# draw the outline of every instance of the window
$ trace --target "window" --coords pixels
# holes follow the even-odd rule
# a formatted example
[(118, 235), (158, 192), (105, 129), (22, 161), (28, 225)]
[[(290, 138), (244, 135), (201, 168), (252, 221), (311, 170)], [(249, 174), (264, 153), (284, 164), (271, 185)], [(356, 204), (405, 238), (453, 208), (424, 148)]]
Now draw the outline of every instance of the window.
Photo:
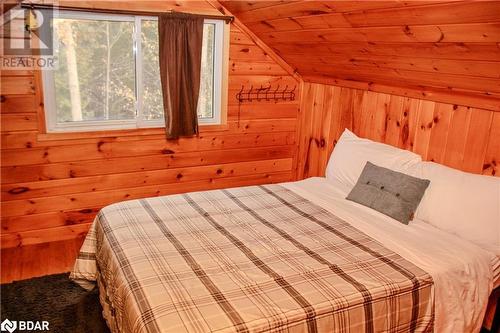
[[(57, 70), (47, 70), (43, 72), (44, 93), (47, 127), (48, 132), (73, 131), (86, 131), (164, 126), (163, 104), (158, 59), (158, 38), (157, 19), (152, 17), (115, 15), (60, 11), (58, 17), (53, 18), (52, 23), (58, 62)], [(224, 22), (219, 20), (205, 20), (203, 36), (202, 59), (202, 73), (198, 106), (199, 124), (219, 124), (221, 120), (221, 109), (223, 38)]]

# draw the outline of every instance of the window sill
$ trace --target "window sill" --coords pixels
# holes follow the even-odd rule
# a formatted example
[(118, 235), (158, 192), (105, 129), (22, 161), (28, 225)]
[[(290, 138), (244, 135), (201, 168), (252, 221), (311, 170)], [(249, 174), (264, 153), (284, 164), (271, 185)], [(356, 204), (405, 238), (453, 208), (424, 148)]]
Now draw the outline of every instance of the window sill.
[[(37, 140), (40, 141), (69, 140), (73, 140), (95, 138), (117, 137), (140, 136), (165, 136), (165, 132), (164, 128), (141, 128), (139, 129), (128, 129), (108, 130), (81, 132), (61, 132), (41, 133), (37, 135)], [(226, 124), (220, 124), (216, 125), (199, 125), (199, 133), (215, 132), (228, 131), (230, 127)]]

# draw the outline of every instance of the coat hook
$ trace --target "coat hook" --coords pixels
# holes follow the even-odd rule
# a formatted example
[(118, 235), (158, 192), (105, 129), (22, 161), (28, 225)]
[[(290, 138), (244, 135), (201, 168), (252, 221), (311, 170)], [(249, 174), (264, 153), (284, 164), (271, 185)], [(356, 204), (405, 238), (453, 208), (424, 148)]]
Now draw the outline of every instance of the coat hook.
[(281, 95), (283, 100), (286, 101), (285, 93), (287, 92), (288, 86), (287, 84), (285, 88), (282, 92)]
[(253, 91), (253, 85), (251, 85), (251, 87), (249, 91), (248, 90), (248, 95), (247, 97), (248, 101), (252, 102), (252, 98), (251, 95)]
[(277, 88), (274, 90), (273, 94), (273, 98), (275, 102), (277, 102), (279, 98), (278, 97), (278, 93), (280, 85), (278, 84)]
[(297, 86), (295, 84), (294, 88), (290, 91), (290, 100), (293, 101), (295, 100), (295, 91)]
[(242, 102), (243, 98), (242, 94), (244, 90), (244, 86), (243, 84), (240, 90), (237, 94), (236, 96), (239, 102)]
[(288, 84), (282, 89), (280, 89), (281, 85), (278, 84), (276, 88), (273, 89), (272, 85), (269, 82), (269, 85), (265, 87), (262, 83), (259, 88), (254, 89), (252, 84), (250, 88), (246, 90), (244, 85), (242, 85), (240, 90), (236, 94), (236, 99), (240, 102), (246, 101), (251, 102), (254, 100), (261, 101), (265, 98), (266, 101), (274, 100), (277, 104), (280, 100), (286, 101), (288, 100), (292, 101), (295, 100), (297, 86), (295, 85), (291, 90)]
[(261, 86), (258, 90), (257, 88), (257, 96), (256, 94), (257, 101), (261, 101), (260, 94), (263, 89), (262, 83)]

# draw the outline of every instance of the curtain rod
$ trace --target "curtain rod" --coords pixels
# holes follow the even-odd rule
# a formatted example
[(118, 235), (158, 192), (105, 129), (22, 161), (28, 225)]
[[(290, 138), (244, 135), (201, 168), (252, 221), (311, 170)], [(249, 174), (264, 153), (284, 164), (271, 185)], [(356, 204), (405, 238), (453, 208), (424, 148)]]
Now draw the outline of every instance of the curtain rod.
[[(163, 13), (178, 13), (172, 10), (164, 12), (152, 12), (142, 11), (120, 10), (106, 9), (86, 8), (82, 7), (60, 6), (55, 6), (47, 4), (26, 3), (22, 3), (21, 7), (25, 9), (41, 9), (51, 10), (53, 9), (83, 12), (104, 13), (109, 14), (135, 15), (142, 16), (157, 16)], [(188, 14), (201, 17), (208, 19), (224, 20), (227, 24), (235, 20), (233, 16), (218, 15), (200, 14)]]

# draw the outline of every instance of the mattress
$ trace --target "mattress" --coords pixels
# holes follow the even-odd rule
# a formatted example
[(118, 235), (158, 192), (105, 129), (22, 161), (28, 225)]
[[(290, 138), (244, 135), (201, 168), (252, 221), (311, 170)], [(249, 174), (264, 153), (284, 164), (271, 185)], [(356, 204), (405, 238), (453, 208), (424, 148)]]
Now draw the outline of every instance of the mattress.
[(300, 193), (300, 183), (246, 187), (175, 195), (123, 202), (106, 207), (99, 212), (83, 245), (71, 275), (74, 280), (89, 289), (97, 279), (106, 320), (113, 332), (382, 332), (433, 332), (435, 288), (431, 274), (340, 217), (334, 209), (325, 209)]
[(347, 186), (337, 181), (318, 177), (314, 177), (302, 181), (282, 184), (287, 188), (304, 197), (341, 218), (352, 226), (372, 237), (389, 249), (395, 252), (432, 275), (435, 289), (435, 332), (479, 332), (481, 327), (490, 294), (494, 287), (500, 286), (500, 259), (493, 249), (485, 249), (459, 237), (439, 229), (423, 221), (415, 219), (408, 225), (404, 225), (376, 211), (345, 199), (350, 190)]

